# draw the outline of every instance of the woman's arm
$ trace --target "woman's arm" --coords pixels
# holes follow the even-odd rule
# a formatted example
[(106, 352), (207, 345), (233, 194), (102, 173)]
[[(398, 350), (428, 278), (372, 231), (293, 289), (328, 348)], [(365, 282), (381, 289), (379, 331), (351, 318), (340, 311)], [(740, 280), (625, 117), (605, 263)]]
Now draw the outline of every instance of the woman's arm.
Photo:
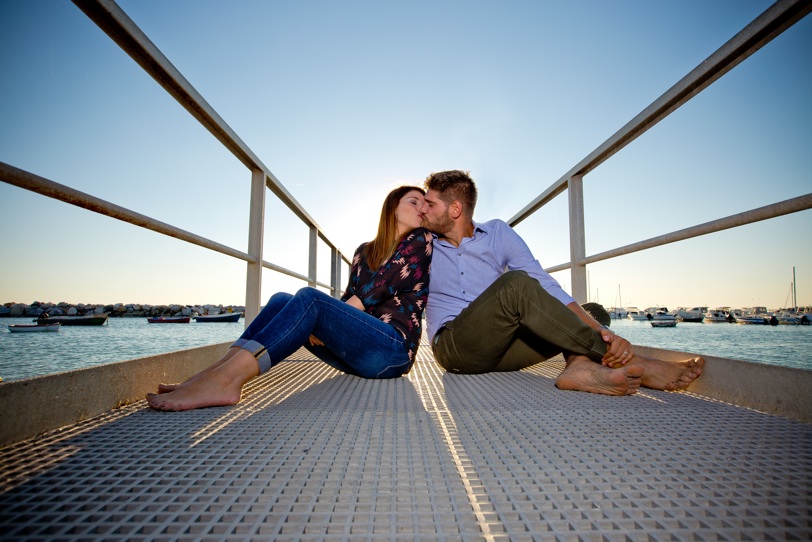
[(341, 298), (342, 301), (346, 301), (350, 298), (356, 295), (357, 288), (361, 264), (361, 257), (364, 246), (365, 248), (366, 242), (357, 248), (352, 261), (350, 273), (345, 291)]
[(345, 300), (346, 303), (364, 312), (365, 308), (361, 301), (356, 295), (352, 295), (351, 297)]

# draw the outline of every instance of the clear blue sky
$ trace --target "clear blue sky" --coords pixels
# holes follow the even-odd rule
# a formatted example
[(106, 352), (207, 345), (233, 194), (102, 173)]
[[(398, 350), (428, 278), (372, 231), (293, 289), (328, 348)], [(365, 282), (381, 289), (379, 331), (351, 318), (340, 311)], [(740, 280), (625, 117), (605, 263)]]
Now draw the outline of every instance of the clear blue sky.
[[(120, 5), (319, 223), (326, 235), (348, 254), (373, 235), (383, 196), (397, 184), (421, 182), (432, 170), (469, 169), (481, 192), (475, 219), (508, 219), (772, 4), (761, 0), (422, 2), (292, 2), (181, 0), (121, 0)], [(73, 5), (66, 0), (0, 0), (0, 160), (245, 251), (250, 173)], [(764, 205), (812, 192), (812, 18), (807, 17), (585, 178), (587, 255)], [(244, 303), (245, 263), (0, 183), (0, 302)], [(783, 306), (796, 268), (800, 304), (812, 304), (812, 213), (808, 211), (589, 266), (591, 298), (612, 306), (621, 292), (623, 305)], [(307, 229), (268, 194), (265, 259), (307, 274)], [(566, 196), (517, 227), (544, 266), (569, 261)], [(296, 290), (302, 283), (265, 271), (263, 298), (278, 290)], [(328, 255), (321, 253), (320, 280), (327, 281)], [(555, 275), (569, 289), (569, 273)]]

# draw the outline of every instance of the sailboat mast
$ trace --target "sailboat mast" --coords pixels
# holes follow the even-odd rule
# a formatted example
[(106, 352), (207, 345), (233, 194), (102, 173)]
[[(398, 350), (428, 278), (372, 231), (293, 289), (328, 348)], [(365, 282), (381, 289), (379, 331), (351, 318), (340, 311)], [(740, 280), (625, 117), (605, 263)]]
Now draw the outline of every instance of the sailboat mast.
[(793, 266), (793, 279), (792, 283), (793, 293), (793, 306), (796, 311), (797, 311), (797, 298), (796, 285), (796, 281), (795, 266)]

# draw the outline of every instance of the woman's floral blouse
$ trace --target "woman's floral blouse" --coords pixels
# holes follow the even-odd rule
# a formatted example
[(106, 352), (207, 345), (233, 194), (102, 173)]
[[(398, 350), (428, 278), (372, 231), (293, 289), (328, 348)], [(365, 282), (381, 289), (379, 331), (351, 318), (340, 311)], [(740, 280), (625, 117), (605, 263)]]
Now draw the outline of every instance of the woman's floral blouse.
[(432, 234), (424, 228), (417, 228), (405, 236), (391, 257), (383, 263), (380, 268), (374, 270), (370, 268), (362, 253), (367, 243), (360, 245), (354, 255), (349, 283), (341, 300), (345, 301), (354, 295), (361, 300), (366, 312), (391, 325), (403, 335), (408, 349), (409, 359), (413, 362), (420, 342), (422, 316), (428, 298), (429, 286), (429, 272), (432, 253)]

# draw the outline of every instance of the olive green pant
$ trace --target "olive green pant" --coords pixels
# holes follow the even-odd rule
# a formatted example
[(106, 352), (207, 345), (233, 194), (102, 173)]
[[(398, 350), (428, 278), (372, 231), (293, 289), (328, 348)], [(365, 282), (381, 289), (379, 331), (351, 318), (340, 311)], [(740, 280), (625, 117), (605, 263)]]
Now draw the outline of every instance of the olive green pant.
[(543, 361), (563, 352), (584, 355), (595, 361), (600, 362), (607, 348), (599, 333), (587, 325), (569, 308), (544, 290), (537, 280), (522, 271), (510, 271), (501, 276), (455, 318), (445, 324), (434, 337), (433, 349), (437, 362), (449, 372), (471, 374), (499, 371), (515, 371)]

